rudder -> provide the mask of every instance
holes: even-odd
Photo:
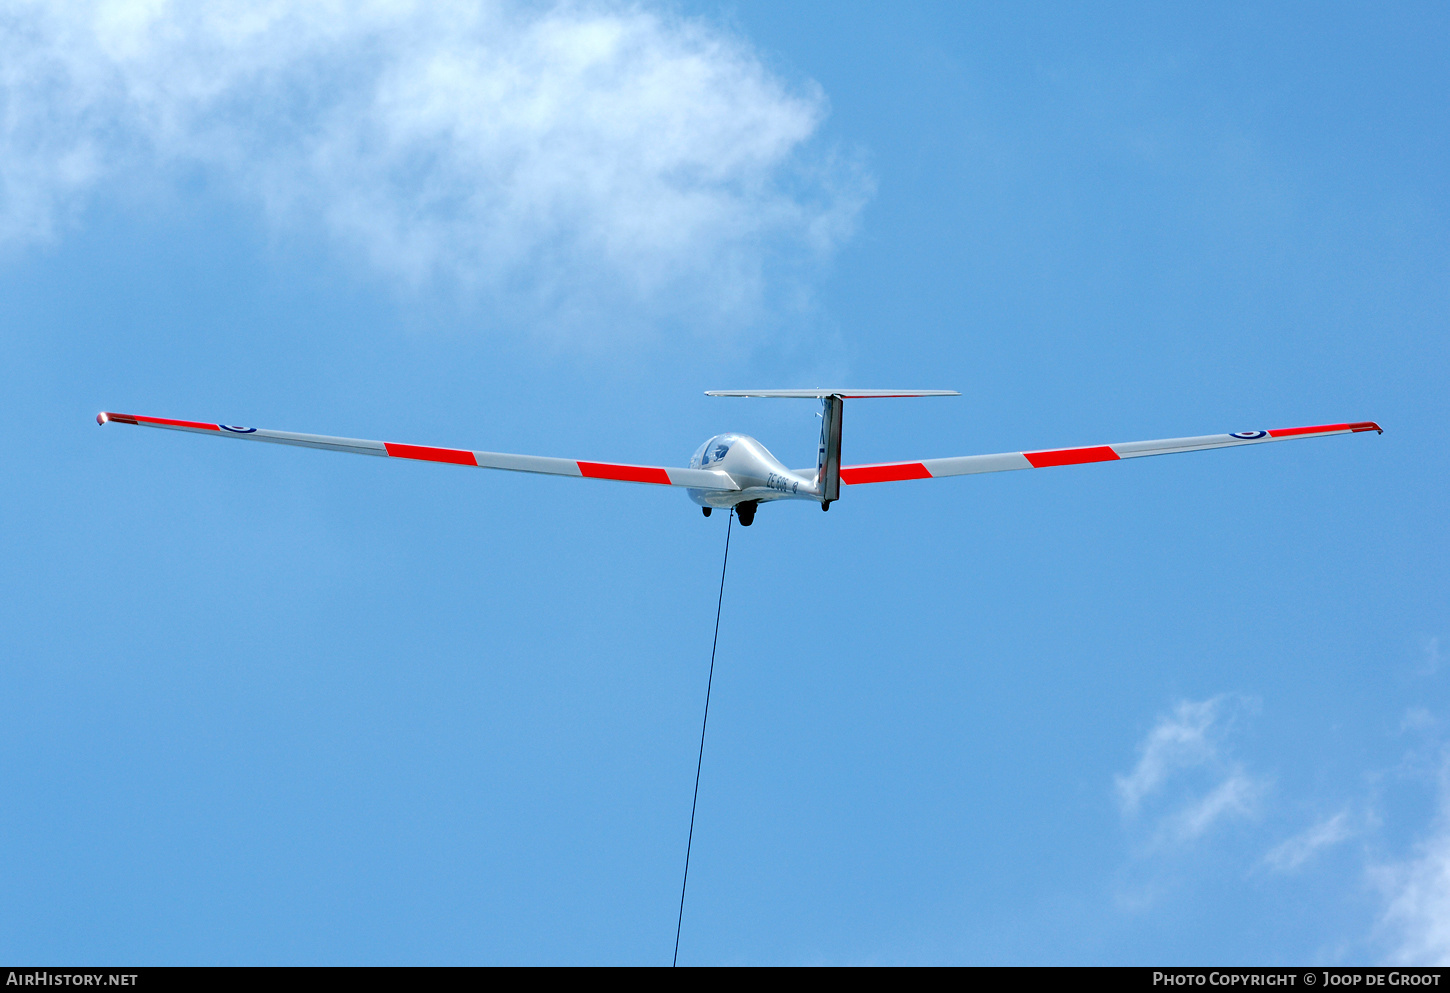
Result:
[[[830,503],[839,500],[843,401],[839,395],[831,395],[822,398],[822,424],[818,454],[817,489],[820,494],[822,511],[828,510]]]

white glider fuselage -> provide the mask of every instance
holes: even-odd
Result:
[[[691,500],[703,507],[725,509],[747,502],[764,502],[787,499],[819,501],[821,497],[818,469],[790,470],[756,439],[744,434],[726,433],[712,437],[698,448],[688,464],[690,468],[725,472],[741,488],[732,491],[693,489],[687,491]]]

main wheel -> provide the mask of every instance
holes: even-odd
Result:
[[[753,523],[756,510],[758,506],[758,501],[747,501],[741,503],[736,506],[736,513],[742,525],[748,527]]]

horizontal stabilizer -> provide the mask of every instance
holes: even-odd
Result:
[[[834,396],[845,399],[878,398],[895,398],[953,396],[961,395],[958,391],[940,390],[889,390],[845,389],[836,389],[735,390],[731,391],[706,391],[706,396],[723,397],[807,398],[821,399]]]

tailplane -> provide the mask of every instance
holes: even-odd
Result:
[[[834,396],[844,399],[932,397],[937,396],[957,396],[961,394],[957,391],[933,390],[862,390],[840,389],[785,389],[783,390],[758,390],[706,391],[706,395],[720,397],[810,398],[824,398]]]

